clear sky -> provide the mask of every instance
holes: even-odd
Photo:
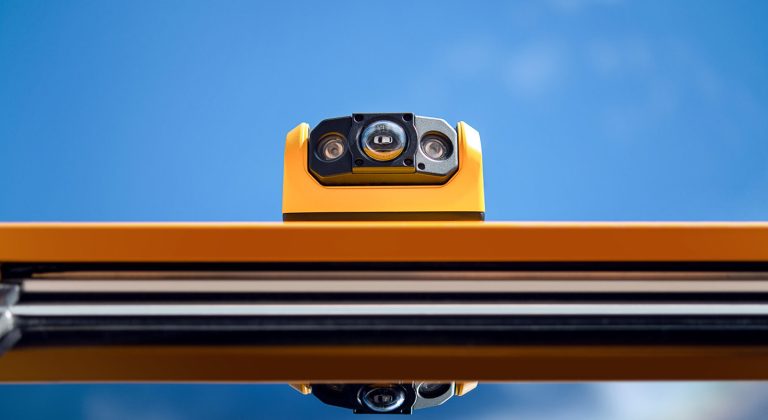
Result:
[[[284,134],[303,120],[313,125],[325,118],[359,112],[402,111],[466,122],[481,131],[484,153],[488,220],[768,220],[768,1],[674,1],[568,0],[484,2],[420,1],[361,2],[153,1],[74,1],[0,0],[0,221],[70,220],[279,220]],[[58,418],[137,418],[154,419],[244,417],[265,407],[266,413],[334,415],[339,413],[281,387],[210,387],[80,386],[0,388],[0,409],[30,416],[56,413]],[[430,416],[477,412],[489,417],[524,416],[612,418],[627,406],[638,412],[647,405],[691,415],[703,406],[709,418],[720,418],[711,404],[743,407],[743,419],[761,411],[752,395],[761,389],[742,384],[672,384],[661,387],[616,385],[488,386]]]
[[[0,220],[279,220],[283,135],[295,125],[360,111],[408,111],[472,124],[482,134],[486,175],[487,215],[492,220],[751,220],[768,218],[768,39],[766,2],[560,0],[533,2],[327,2],[63,1],[59,2],[2,0],[0,10]]]

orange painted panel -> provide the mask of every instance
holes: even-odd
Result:
[[[474,222],[292,222],[288,223],[0,223],[0,262],[317,262],[330,261],[353,262],[424,262],[563,261],[768,261],[768,223],[574,223]]]

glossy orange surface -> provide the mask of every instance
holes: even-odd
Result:
[[[319,262],[330,261],[353,262],[409,262],[580,261],[768,261],[768,223],[562,223],[488,222],[316,222],[256,223],[0,223],[0,262]]]

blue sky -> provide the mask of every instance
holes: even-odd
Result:
[[[483,137],[488,220],[768,220],[768,3],[759,1],[676,1],[571,0],[488,2],[421,1],[417,2],[87,1],[0,0],[0,221],[68,220],[279,220],[284,134],[297,124],[358,112],[403,111],[471,123]],[[766,409],[755,401],[764,388],[747,384],[486,386],[426,417],[478,412],[490,419],[514,413],[523,418],[649,418],[755,418]],[[59,418],[135,418],[136,409],[146,419],[205,418],[242,418],[262,405],[269,414],[335,416],[340,413],[282,387],[47,386],[0,388],[0,403],[18,418],[34,418],[55,412]]]
[[[407,111],[469,123],[482,132],[489,220],[764,220],[768,212],[768,33],[763,23],[768,5],[763,2],[694,2],[569,0],[475,4],[471,2],[306,2],[55,2],[7,0],[0,2],[0,197],[0,220],[279,220],[283,135],[295,125],[358,111]]]

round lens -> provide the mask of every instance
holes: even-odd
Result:
[[[374,387],[363,391],[361,398],[361,400],[364,405],[370,409],[377,412],[389,412],[398,409],[403,403],[405,399],[405,393],[400,387]]]
[[[319,149],[319,155],[322,160],[329,161],[333,161],[341,157],[345,151],[344,139],[340,136],[336,135],[329,135],[320,142]]]
[[[433,160],[444,160],[450,155],[451,149],[448,140],[442,137],[435,135],[426,135],[421,141],[421,147],[424,154],[429,158]]]
[[[361,146],[364,152],[371,158],[378,161],[388,161],[394,159],[402,153],[406,146],[406,134],[403,128],[399,125],[393,122],[385,120],[380,120],[372,123],[363,130],[361,137]]]
[[[423,398],[430,399],[438,397],[443,395],[450,390],[450,384],[442,383],[422,383],[418,389],[418,394]]]

